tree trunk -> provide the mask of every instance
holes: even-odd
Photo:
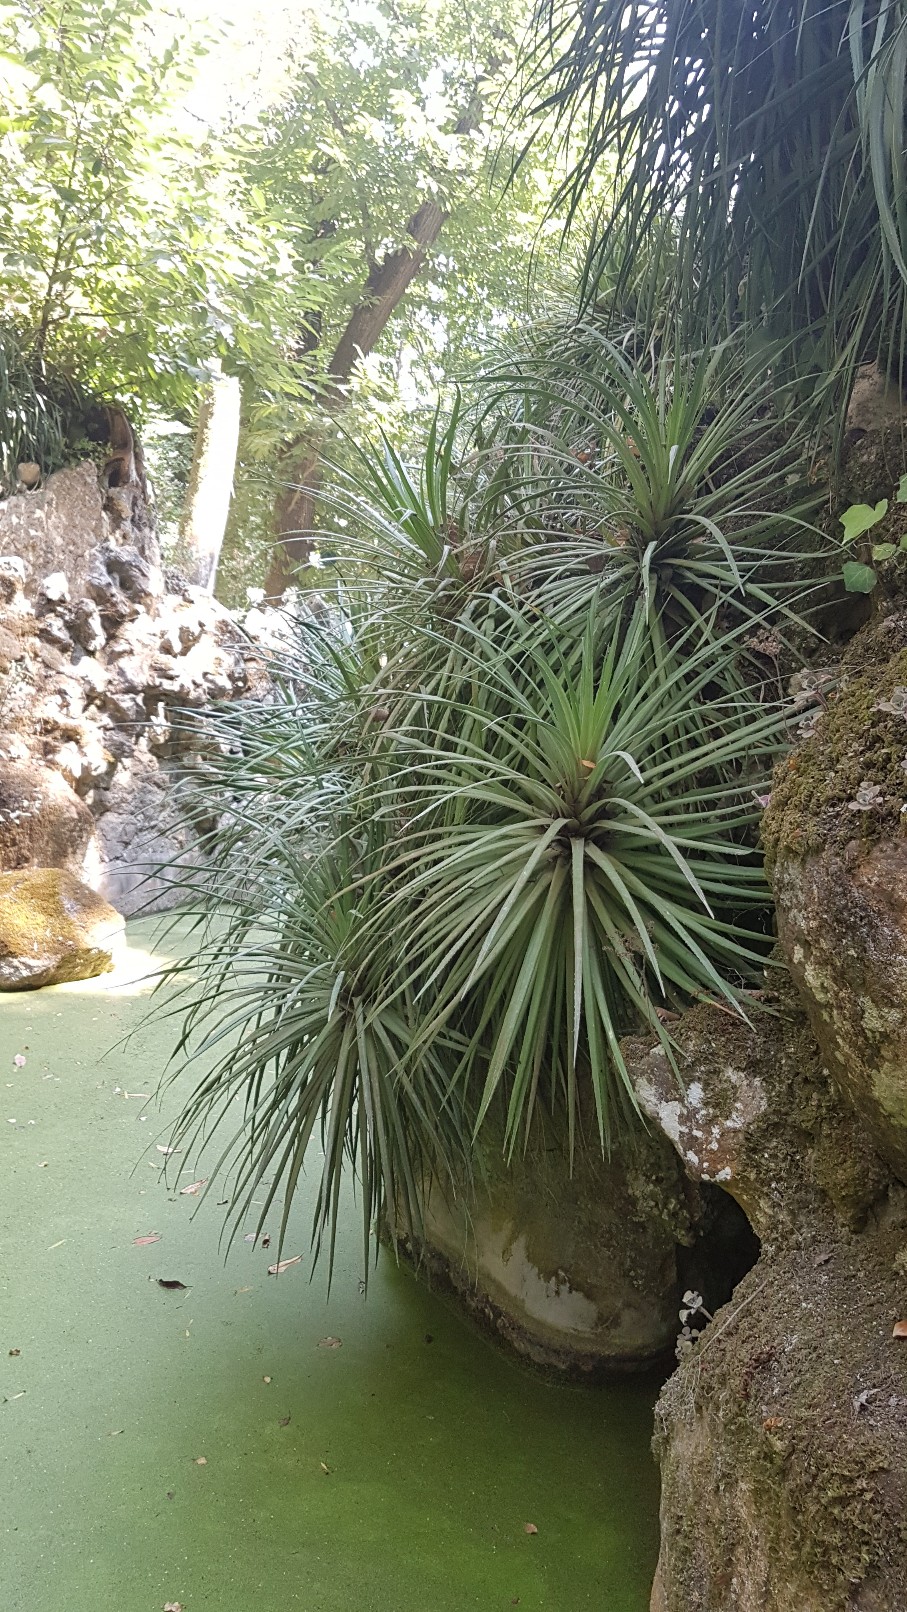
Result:
[[[373,350],[402,297],[423,266],[449,215],[429,200],[421,205],[406,227],[415,246],[404,245],[388,255],[368,276],[361,296],[339,340],[330,363],[323,406],[329,415],[340,413],[348,401],[350,380],[356,361]],[[281,482],[275,505],[275,543],[264,591],[269,598],[278,598],[291,583],[295,569],[308,563],[314,543],[314,508],[320,481],[320,441],[308,434],[289,444],[281,460]]]
[[[181,525],[181,543],[189,582],[212,594],[230,507],[240,427],[240,383],[236,377],[221,375],[212,380],[204,390],[200,404],[193,460]]]

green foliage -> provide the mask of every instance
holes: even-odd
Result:
[[[613,345],[601,340],[577,390],[520,370],[522,413],[514,424],[514,374],[492,386],[501,429],[493,444],[462,450],[462,406],[435,420],[418,470],[386,440],[379,451],[359,450],[316,593],[276,666],[281,699],[215,716],[211,768],[195,804],[212,860],[193,877],[206,942],[187,988],[181,1056],[210,1063],[179,1131],[193,1139],[240,1094],[249,1113],[220,1160],[241,1159],[240,1214],[268,1179],[289,1201],[309,1139],[322,1136],[321,1186],[313,1242],[332,1241],[341,1169],[352,1166],[363,1182],[364,1231],[382,1213],[417,1228],[428,1177],[467,1182],[477,1133],[490,1123],[511,1155],[548,1111],[569,1146],[613,1146],[635,1112],[619,1038],[646,1030],[673,1056],[670,1021],[690,1001],[705,999],[746,1016],[767,955],[769,895],[756,846],[759,794],[786,736],[786,719],[749,645],[789,620],[805,585],[776,562],[794,529],[816,549],[816,534],[788,510],[795,453],[780,456],[758,392],[740,406],[740,372],[660,359],[649,378],[630,373]],[[578,493],[563,445],[592,420],[597,451],[587,503]],[[518,436],[528,416],[558,444],[532,468],[531,497],[522,494],[527,454]],[[599,517],[582,541],[569,530],[570,498]],[[614,541],[607,512],[637,528],[632,544]],[[512,450],[515,464],[506,492],[495,479]]]
[[[907,12],[901,0],[875,9],[855,0],[760,3],[744,14],[727,0],[664,0],[657,5],[629,8],[619,0],[598,0],[581,8],[573,0],[539,0],[535,45],[524,63],[524,106],[546,127],[553,116],[565,142],[573,142],[569,173],[551,208],[571,220],[601,162],[617,162],[614,208],[590,260],[587,292],[594,295],[599,263],[618,241],[621,285],[634,273],[634,259],[668,218],[675,221],[676,299],[693,341],[744,322],[758,336],[786,341],[786,362],[802,382],[840,410],[858,362],[877,355],[901,374],[907,349],[904,183],[904,54],[907,49]]]
[[[862,503],[850,506],[841,517],[841,523],[844,527],[843,540],[844,544],[853,542],[883,520],[889,508],[888,499],[882,499],[874,507]]]
[[[35,370],[12,331],[0,325],[0,493],[8,492],[15,486],[17,465],[24,461],[36,462],[46,469],[54,469],[62,462],[64,451],[64,436],[61,410],[48,394],[49,390],[42,372],[36,379]]]

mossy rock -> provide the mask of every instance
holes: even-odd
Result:
[[[22,990],[90,978],[112,969],[125,924],[121,915],[95,892],[63,869],[21,869],[0,874],[0,990]]]

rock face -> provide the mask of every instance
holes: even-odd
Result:
[[[692,1239],[691,1218],[679,1170],[665,1144],[644,1139],[623,1158],[606,1163],[594,1153],[577,1156],[572,1174],[560,1147],[538,1150],[508,1168],[490,1153],[486,1158],[484,1182],[474,1196],[454,1202],[433,1188],[424,1212],[424,1241],[414,1250],[433,1281],[451,1288],[479,1324],[532,1363],[573,1379],[592,1380],[653,1365],[669,1356],[676,1335],[679,1298],[677,1244]]]
[[[195,860],[194,842],[181,815],[176,783],[202,761],[207,741],[203,715],[213,702],[242,696],[251,684],[267,683],[261,660],[240,623],[211,597],[161,573],[152,525],[139,485],[102,487],[94,464],[85,464],[49,477],[46,488],[0,501],[0,869],[42,865],[66,868],[96,888],[125,913],[158,910],[179,900],[178,870]]]
[[[832,853],[780,862],[775,881],[779,918],[779,932],[827,1065],[864,1120],[879,1152],[907,1183],[907,840],[882,841],[860,856],[844,859]]]
[[[68,873],[59,869],[27,869],[16,872],[0,873],[0,990],[22,990],[90,978],[112,969],[125,920],[95,892]]]
[[[678,1067],[685,1094],[645,1040],[623,1043],[639,1097],[655,1121],[670,1133],[688,1171],[720,1174],[723,1186],[745,1205],[763,1242],[759,1260],[690,1349],[663,1392],[656,1412],[656,1449],[662,1472],[662,1545],[651,1612],[887,1612],[900,1604],[907,1558],[907,1349],[892,1337],[893,1325],[907,1308],[907,1195],[873,1150],[865,1128],[829,1079],[790,982],[782,977],[751,1029],[705,1007],[686,1015],[678,1030]]]
[[[82,876],[92,862],[95,821],[90,811],[74,792],[61,773],[35,763],[0,760],[0,872],[26,868],[55,867]]]

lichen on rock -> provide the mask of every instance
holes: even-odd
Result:
[[[31,869],[0,873],[0,990],[23,990],[90,978],[111,970],[124,932],[124,919],[94,891],[63,869]]]

